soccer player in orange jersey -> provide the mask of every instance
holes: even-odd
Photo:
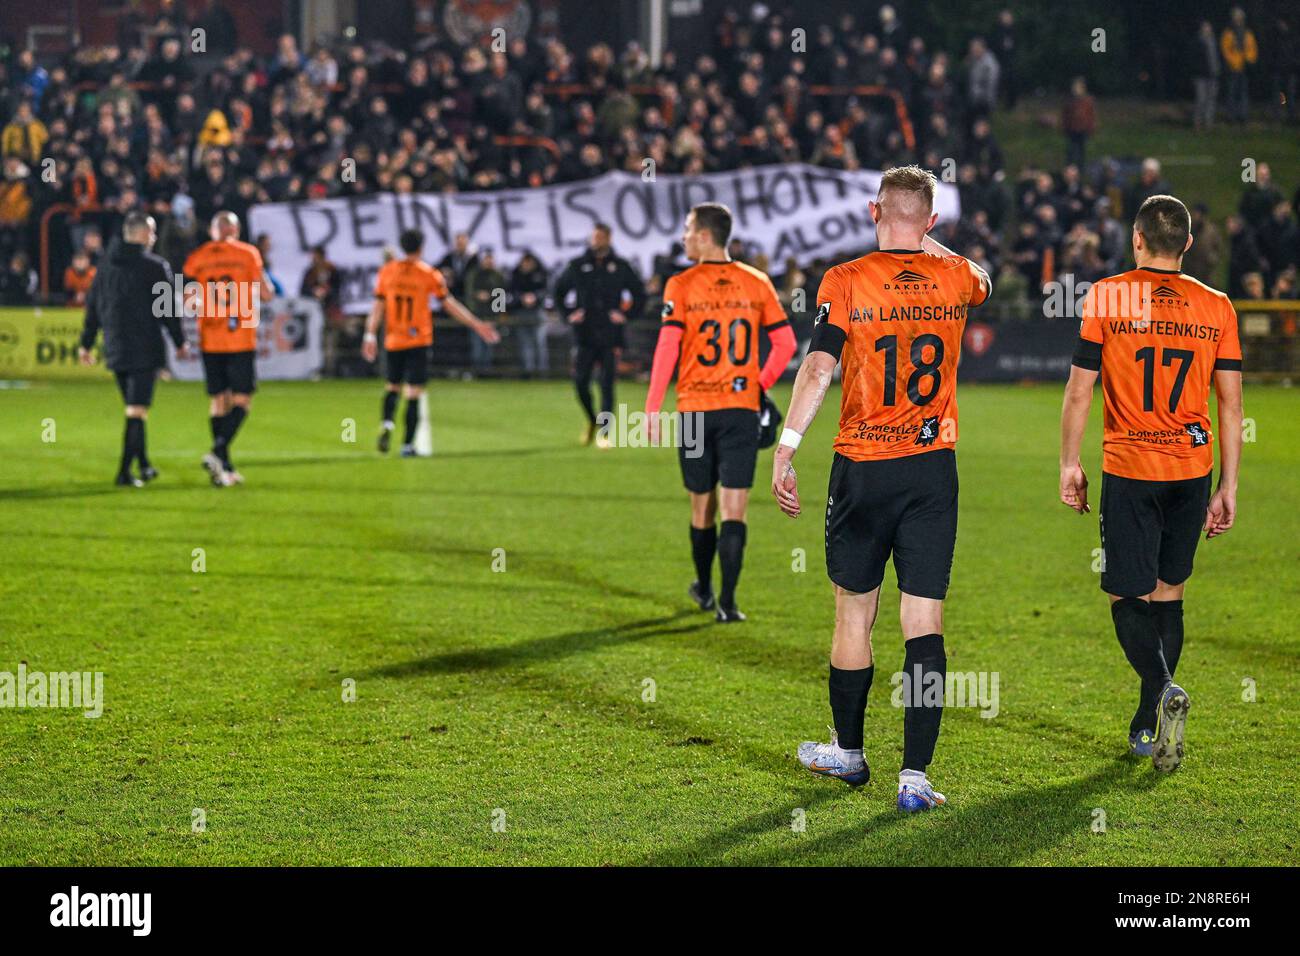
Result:
[[[441,272],[422,261],[420,255],[425,239],[422,230],[410,229],[400,234],[399,244],[406,256],[388,262],[381,268],[376,279],[374,303],[367,321],[363,344],[363,357],[372,363],[377,357],[377,331],[381,321],[386,322],[385,347],[387,355],[387,378],[378,448],[381,453],[388,452],[400,390],[405,389],[406,400],[404,439],[401,448],[402,457],[415,457],[414,441],[419,417],[419,401],[429,377],[429,355],[433,337],[433,321],[429,303],[431,296],[439,298],[450,316],[493,345],[499,341],[499,334],[491,325],[476,318],[449,292]]]
[[[742,622],[746,616],[736,608],[735,591],[741,570],[746,539],[746,510],[759,448],[760,397],[779,377],[797,348],[795,338],[768,275],[729,258],[726,249],[732,226],[732,212],[723,204],[707,203],[696,206],[687,216],[683,238],[686,256],[697,264],[667,280],[664,291],[663,317],[646,405],[647,420],[656,422],[672,372],[677,370],[677,409],[683,418],[678,438],[689,434],[696,441],[679,443],[679,457],[684,483],[691,497],[691,547],[697,575],[688,592],[702,610],[715,610],[718,623]],[[767,330],[771,347],[766,362],[759,368],[759,329]],[[712,568],[715,552],[720,562],[721,588],[715,600],[712,588]],[[720,509],[722,520],[720,535],[715,524]]]
[[[184,262],[183,273],[188,281],[197,282],[203,289],[202,302],[186,304],[197,309],[200,347],[210,405],[210,420],[213,448],[201,461],[216,487],[241,483],[243,478],[231,461],[229,448],[250,410],[255,384],[255,363],[260,305],[273,294],[258,247],[239,240],[240,224],[238,216],[228,210],[215,214],[210,227],[211,240],[195,249]]]
[[[1080,448],[1098,374],[1103,382],[1104,424],[1100,525],[1102,552],[1101,588],[1109,595],[1116,637],[1141,681],[1139,704],[1130,724],[1129,749],[1139,756],[1151,756],[1156,771],[1170,772],[1181,764],[1189,696],[1173,679],[1183,645],[1183,597],[1201,532],[1213,539],[1233,526],[1242,438],[1241,353],[1235,312],[1227,296],[1180,272],[1182,257],[1193,242],[1188,209],[1172,195],[1148,197],[1136,216],[1131,239],[1136,269],[1096,282],[1085,297],[1080,335],[1063,404],[1059,491],[1062,502],[1081,514],[1089,512],[1087,479],[1080,462]],[[1220,448],[1220,482],[1212,495],[1213,437],[1208,411],[1208,392],[1212,385],[1217,395]]]
[[[878,251],[829,269],[819,288],[813,337],[795,383],[785,429],[773,460],[773,492],[782,511],[795,518],[801,510],[792,460],[829,387],[837,361],[842,363],[842,403],[826,506],[826,558],[836,597],[836,620],[830,659],[829,694],[836,734],[830,743],[804,742],[798,759],[811,770],[859,786],[870,778],[862,747],[865,709],[873,675],[871,637],[885,565],[892,554],[900,591],[900,618],[905,643],[904,746],[898,793],[899,810],[925,810],[944,802],[925,776],[939,735],[946,670],[942,617],[956,537],[958,484],[954,446],[957,439],[956,371],[968,308],[985,302],[991,291],[991,280],[981,268],[927,236],[938,217],[932,211],[937,183],[933,174],[913,165],[886,171],[870,211],[877,228]]]

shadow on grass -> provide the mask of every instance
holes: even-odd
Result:
[[[915,817],[894,809],[892,775],[887,775],[882,792],[879,784],[869,785],[871,803],[881,802],[881,810],[869,818],[814,836],[804,836],[787,848],[743,852],[748,841],[771,836],[775,826],[789,826],[774,813],[759,814],[684,846],[669,848],[645,861],[649,866],[717,862],[720,847],[742,849],[729,863],[748,866],[773,866],[794,864],[833,865],[1002,866],[1019,864],[1069,837],[1089,831],[1093,809],[1114,785],[1128,781],[1145,768],[1143,763],[1121,755],[1085,777],[1031,789],[1018,788],[986,802],[968,806],[952,795],[947,806]]]
[[[392,664],[369,671],[363,676],[401,678],[443,674],[466,673],[553,661],[607,647],[630,643],[660,636],[690,633],[713,625],[712,619],[683,626],[670,626],[688,617],[700,618],[699,612],[684,610],[671,615],[632,621],[619,625],[558,633],[498,647],[469,649],[447,652],[416,660]]]
[[[144,489],[114,486],[110,480],[105,480],[58,486],[47,486],[24,488],[0,488],[0,500],[47,500],[81,498],[111,495],[135,495],[156,494],[161,491],[191,490],[192,486],[172,484],[154,484]]]

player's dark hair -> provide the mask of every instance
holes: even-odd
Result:
[[[717,245],[725,247],[730,237],[733,223],[732,214],[729,208],[725,204],[709,202],[697,205],[692,209],[696,227],[707,231],[712,235]]]
[[[603,232],[608,235],[612,235],[612,229],[608,224],[602,221],[597,221],[594,225],[594,230]]]
[[[1187,207],[1177,198],[1167,195],[1154,195],[1144,201],[1137,214],[1134,225],[1135,230],[1141,234],[1151,252],[1169,256],[1182,256],[1191,230],[1190,216]]]
[[[425,239],[424,233],[418,229],[408,229],[401,233],[399,239],[399,244],[402,250],[409,255],[417,254],[423,247]]]

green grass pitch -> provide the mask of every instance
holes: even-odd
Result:
[[[1193,698],[1184,768],[1164,779],[1124,753],[1136,683],[1115,640],[1093,565],[1096,517],[1078,518],[1056,502],[1059,387],[961,387],[961,524],[946,623],[950,671],[998,672],[999,713],[949,708],[931,774],[949,806],[911,818],[893,809],[902,727],[887,677],[902,665],[893,577],[887,579],[874,641],[879,664],[865,740],[876,778],[861,791],[809,776],[792,756],[799,740],[824,737],[832,596],[824,572],[821,523],[835,410],[826,408],[797,458],[806,513],[795,522],[780,515],[769,495],[770,451],[760,456],[740,600],[751,621],[722,629],[689,603],[688,513],[672,450],[579,448],[579,414],[567,383],[432,383],[435,458],[379,458],[372,445],[381,394],[377,382],[266,383],[234,451],[247,485],[213,490],[196,464],[208,440],[205,402],[198,385],[160,384],[148,437],[162,480],[142,491],[110,487],[121,433],[120,404],[107,375],[101,384],[40,383],[0,393],[0,670],[103,671],[106,709],[98,720],[58,709],[0,709],[0,864],[735,864],[928,865],[1295,864],[1300,834],[1295,814],[1300,524],[1300,401],[1286,388],[1246,387],[1246,412],[1256,431],[1245,451],[1238,527],[1202,548],[1188,594],[1187,642],[1179,677]],[[1099,491],[1099,409],[1095,406],[1085,462]],[[622,385],[619,398],[638,408],[644,387]],[[343,441],[346,418],[357,421],[357,442]],[[355,680],[356,702],[342,700],[346,679]],[[207,571],[191,570],[202,547]]]

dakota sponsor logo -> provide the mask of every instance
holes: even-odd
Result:
[[[50,926],[67,928],[84,927],[129,927],[136,937],[148,936],[151,931],[151,911],[152,901],[150,893],[82,893],[77,885],[73,885],[69,893],[56,893],[50,899],[51,907]]]
[[[885,291],[904,294],[918,294],[938,290],[938,284],[930,277],[904,268],[890,280],[885,282],[881,285]]]
[[[85,718],[99,718],[103,711],[103,672],[53,672],[29,671],[24,663],[20,663],[16,674],[8,671],[0,671],[0,708],[58,708],[81,709]]]

